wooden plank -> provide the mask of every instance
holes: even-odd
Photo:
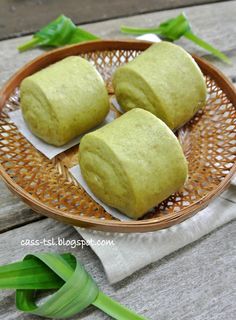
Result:
[[[8,230],[25,224],[30,222],[39,220],[45,218],[38,214],[37,214],[26,205],[9,191],[3,183],[4,182],[0,181],[0,201],[1,205],[0,210],[0,233]]]
[[[64,14],[70,17],[75,23],[80,24],[88,23],[96,21],[108,20],[108,19],[154,11],[174,8],[188,6],[205,3],[216,2],[216,0],[158,0],[160,1],[152,0],[147,1],[139,0],[124,0],[114,1],[102,0],[98,1],[94,0],[66,0],[53,0],[49,1],[45,0],[36,1],[32,0],[24,1],[10,0],[0,0],[0,39],[5,39],[19,35],[32,33],[61,14]]]
[[[226,2],[208,5],[186,8],[185,10],[191,21],[194,29],[198,34],[224,51],[229,55],[233,62],[233,66],[226,65],[211,56],[207,55],[207,59],[218,66],[223,72],[233,79],[236,79],[236,37],[233,36],[236,32],[235,18],[236,14],[236,0],[230,2]],[[5,41],[0,41],[0,86],[21,66],[41,53],[42,51],[38,49],[19,54],[16,47],[30,38],[29,36]],[[31,212],[26,205],[11,195],[4,185],[0,184],[1,203],[0,218],[0,232],[19,225],[26,223],[30,221],[39,219],[39,217]],[[180,10],[172,10],[170,11],[158,12],[127,18],[125,18],[91,24],[85,26],[90,32],[95,32],[104,38],[117,38],[121,37],[119,30],[120,24],[136,25],[140,25],[140,20],[144,26],[150,26],[154,24],[177,14]],[[205,55],[201,49],[197,49],[196,46],[185,40],[182,40],[178,42],[191,52],[196,52],[201,55]]]
[[[191,22],[193,29],[198,35],[228,54],[232,58],[233,62],[235,61],[236,47],[236,36],[235,38],[236,28],[235,20],[236,12],[236,1],[229,1],[220,3],[184,8],[184,9]],[[161,22],[178,14],[182,10],[175,9],[130,17],[118,19],[90,24],[84,26],[87,30],[97,34],[103,38],[128,38],[129,36],[120,33],[119,29],[122,24],[134,26],[153,26]],[[0,42],[0,87],[8,78],[14,72],[21,66],[41,53],[38,49],[19,54],[16,47],[31,38],[28,36]],[[232,78],[236,75],[236,65],[234,62],[233,66],[228,66],[213,58],[204,51],[188,40],[182,39],[176,43],[178,43],[188,50],[202,56],[206,56],[224,72]]]
[[[150,319],[171,320],[181,319],[186,320],[190,319],[194,320],[201,319],[230,320],[234,319],[236,310],[234,296],[236,282],[235,273],[236,254],[235,256],[236,222],[228,224],[200,240],[153,264],[115,285],[109,285],[99,260],[88,247],[72,249],[68,247],[46,247],[42,246],[26,247],[20,245],[21,239],[48,239],[60,237],[66,240],[77,240],[81,239],[77,232],[72,228],[49,219],[45,219],[5,233],[0,236],[0,258],[1,264],[9,263],[21,259],[29,252],[49,251],[58,252],[73,252],[95,279],[102,290],[125,305]],[[12,291],[0,291],[0,320],[13,320],[42,319],[39,317],[28,316],[16,311],[14,303],[14,296]],[[82,319],[86,320],[103,319],[109,318],[93,307],[70,319]]]
[[[236,237],[235,228],[235,221],[193,244],[162,260],[147,267],[120,283],[112,286],[108,284],[101,265],[97,258],[88,247],[71,249],[67,247],[24,247],[19,243],[23,239],[48,239],[60,237],[69,240],[77,240],[81,238],[72,228],[49,219],[45,219],[4,233],[0,235],[0,258],[1,264],[8,263],[21,258],[27,253],[45,250],[57,252],[72,251],[93,275],[102,290],[133,309],[151,319],[166,319],[170,320],[179,319],[229,320],[233,319],[236,311],[233,299],[235,284],[235,254],[234,241]],[[230,34],[235,34],[235,2],[195,7],[186,10],[197,32],[229,54],[236,64],[236,39]],[[40,49],[21,54],[16,51],[16,46],[23,42],[26,38],[0,42],[0,80],[1,84],[15,71],[23,64],[40,53]],[[141,22],[147,26],[175,15],[180,10],[175,10],[168,12],[161,12],[85,26],[90,30],[108,38],[113,37],[119,37],[118,29],[121,23],[137,25]],[[0,209],[0,227],[5,224],[4,228],[16,227],[21,211],[21,223],[27,223],[31,213],[24,204],[10,194],[4,186],[0,183],[0,200],[2,211]],[[14,294],[10,291],[0,291],[0,320],[27,319],[36,320],[40,317],[27,316],[16,311],[14,304]],[[72,318],[85,320],[108,319],[105,315],[93,308],[89,308],[79,316]],[[224,72],[232,77],[236,76],[235,64],[231,68],[211,58]],[[183,45],[190,50],[195,51],[195,47],[183,41]],[[203,54],[202,50],[197,52]]]

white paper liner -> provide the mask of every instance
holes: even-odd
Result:
[[[124,215],[114,208],[111,207],[105,204],[96,197],[92,192],[83,178],[81,172],[79,164],[69,169],[70,172],[75,178],[87,193],[91,196],[93,200],[103,207],[106,211],[114,217],[117,218],[122,221],[132,220],[132,219]]]
[[[141,40],[154,42],[157,43],[155,42],[160,42],[162,41],[157,35],[149,33],[142,35],[137,37],[136,39]]]
[[[124,112],[118,102],[116,98],[117,97],[113,97],[111,100],[112,105],[114,106],[116,110],[123,114]]]
[[[24,121],[22,113],[20,109],[8,113],[9,117],[14,124],[15,124],[22,135],[38,150],[42,153],[48,158],[51,159],[55,157],[57,155],[78,144],[83,136],[84,135],[81,135],[72,140],[66,144],[60,147],[58,147],[51,145],[36,137],[29,129],[25,121]],[[112,121],[116,118],[116,114],[114,111],[110,110],[104,122],[99,126],[93,129],[94,130]]]

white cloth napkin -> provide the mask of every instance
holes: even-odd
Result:
[[[215,200],[209,206],[192,217],[179,224],[173,226],[167,229],[153,232],[143,233],[124,234],[114,233],[108,233],[93,231],[87,229],[75,228],[82,236],[85,240],[89,242],[92,249],[97,255],[102,263],[108,279],[110,283],[115,283],[121,280],[147,265],[158,260],[171,253],[199,239],[215,229],[236,218],[236,175],[228,190]],[[113,240],[114,246],[103,246],[95,245],[102,240]]]

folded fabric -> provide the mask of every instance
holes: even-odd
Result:
[[[190,218],[179,224],[173,226],[169,228],[158,231],[145,233],[133,233],[129,234],[113,233],[107,233],[79,228],[75,228],[85,240],[91,243],[95,243],[99,240],[113,240],[114,246],[98,246],[91,244],[91,247],[97,255],[102,263],[108,279],[110,283],[115,283],[123,279],[147,265],[158,260],[171,253],[199,239],[215,229],[236,218],[236,175],[227,191],[215,200],[206,208]]]

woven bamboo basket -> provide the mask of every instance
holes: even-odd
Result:
[[[113,92],[111,81],[111,75],[117,67],[133,59],[144,50],[149,47],[149,42],[135,41],[97,41],[66,47],[45,53],[24,66],[7,82],[1,91],[0,98],[0,172],[4,181],[12,192],[16,194],[33,209],[37,212],[69,224],[103,231],[122,232],[143,232],[156,230],[169,227],[190,217],[208,205],[211,200],[220,195],[227,186],[236,169],[236,95],[235,88],[224,75],[209,63],[193,55],[205,76],[208,90],[208,97],[206,107],[197,113],[193,119],[177,132],[177,134],[189,163],[189,177],[188,182],[182,190],[172,195],[138,221],[120,221],[114,218],[109,214],[88,195],[69,173],[68,169],[77,163],[78,145],[50,160],[34,148],[21,134],[8,117],[8,112],[20,107],[18,84],[26,77],[56,61],[72,55],[80,55],[93,63],[106,81],[108,92],[112,98]]]

